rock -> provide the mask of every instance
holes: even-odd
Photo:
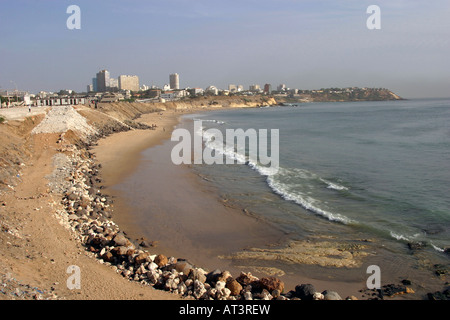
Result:
[[[240,293],[243,288],[241,284],[237,281],[234,279],[228,279],[226,286],[230,291],[230,293],[232,296],[236,296],[240,294]]]
[[[406,286],[407,285],[411,285],[412,283],[410,280],[406,279],[405,279],[401,281],[402,283],[402,284]]]
[[[112,253],[109,251],[107,252],[101,256],[102,259],[107,262],[111,262],[110,263],[114,261],[114,257]]]
[[[433,293],[428,293],[427,296],[429,300],[450,300],[450,289],[447,289],[441,292],[440,291]]]
[[[257,295],[258,297],[259,298],[263,300],[272,300],[273,298],[273,297],[269,292],[268,290],[264,289],[263,288],[262,292]]]
[[[180,282],[178,286],[177,290],[178,288],[178,292],[180,295],[184,295],[188,290],[186,285],[184,284],[186,283],[181,282],[181,284]]]
[[[324,296],[323,294],[319,292],[315,292],[313,296],[313,300],[324,300]]]
[[[222,299],[226,299],[230,296],[231,292],[231,290],[227,288],[226,287],[226,283],[222,281],[217,281],[215,287],[216,291],[216,298],[220,300]]]
[[[142,263],[136,271],[136,274],[139,275],[146,274],[147,271],[143,264]]]
[[[269,291],[270,292],[277,290],[281,292],[285,291],[284,290],[284,284],[280,279],[273,277],[264,277],[259,280],[260,287]]]
[[[193,267],[191,264],[184,260],[182,260],[178,261],[173,265],[177,272],[183,272],[183,274],[188,275],[190,275],[189,274],[193,268]]]
[[[410,250],[416,250],[423,249],[425,246],[426,245],[422,242],[410,242],[409,244],[408,242],[408,246]]]
[[[222,274],[221,270],[217,269],[214,270],[210,272],[206,275],[206,282],[211,284],[214,285],[218,280],[218,279]]]
[[[258,281],[260,280],[249,272],[250,273],[243,273],[243,272],[235,279],[243,286],[252,285]]]
[[[379,290],[378,290],[380,298],[383,298],[384,296],[393,297],[397,295],[412,293],[415,291],[410,288],[405,286],[392,284],[389,284],[384,286]]]
[[[143,263],[147,262],[147,258],[149,255],[149,253],[145,252],[146,253],[142,253],[135,257],[135,264],[138,265],[142,264]]]
[[[191,279],[195,281],[200,281],[198,282],[204,283],[207,281],[207,277],[201,269],[196,268],[191,270],[188,276],[188,279]]]
[[[156,256],[153,262],[157,264],[160,268],[166,265],[167,265],[168,261],[168,258],[165,256],[161,254]]]
[[[204,297],[204,296],[207,292],[207,290],[204,285],[205,284],[197,280],[195,280],[194,283],[194,288],[193,295],[196,299],[200,299]]]
[[[127,246],[129,241],[125,238],[126,237],[120,234],[117,234],[113,239],[114,242],[116,246]]]
[[[68,200],[73,201],[77,200],[78,199],[78,195],[75,193],[73,192],[67,195]]]
[[[69,220],[78,220],[79,219],[78,215],[74,214],[70,214],[68,217]]]
[[[149,270],[154,270],[155,272],[158,268],[158,265],[153,262],[150,262],[147,267]]]
[[[272,295],[274,299],[278,299],[281,295],[282,292],[277,289],[276,289],[272,291],[271,294]]]
[[[228,280],[228,279],[232,277],[231,273],[229,271],[225,271],[221,273],[221,274],[217,279],[217,281],[222,281],[226,283]]]
[[[334,291],[329,290],[325,290],[322,294],[324,296],[324,300],[342,300],[342,299],[338,293]]]
[[[154,285],[159,282],[160,276],[158,272],[154,270],[149,270],[151,271],[148,271],[146,275],[147,275],[148,280]]]
[[[312,284],[302,284],[295,287],[295,295],[301,299],[304,300],[312,300],[315,292],[317,292]]]
[[[253,300],[253,296],[251,292],[250,291],[246,291],[244,294],[244,299],[247,300]]]
[[[123,246],[117,246],[112,249],[113,254],[115,254],[117,256],[123,256],[127,255],[128,250],[127,247]]]

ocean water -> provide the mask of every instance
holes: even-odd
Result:
[[[203,132],[211,128],[219,129],[226,137],[226,129],[279,129],[279,169],[275,174],[265,166],[250,160],[243,164],[192,165],[193,170],[219,190],[223,198],[281,229],[293,239],[303,239],[312,235],[334,236],[349,239],[377,239],[385,251],[396,257],[402,256],[409,260],[419,259],[412,255],[408,244],[420,245],[420,259],[444,264],[449,262],[449,255],[443,252],[450,244],[450,99],[431,99],[378,102],[325,103],[300,104],[289,106],[216,111],[186,116],[186,120],[202,120]],[[223,156],[233,159],[245,159],[245,151],[234,151],[228,148]],[[205,146],[218,153],[218,141],[205,140]]]

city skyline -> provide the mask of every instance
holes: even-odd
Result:
[[[365,24],[369,16],[365,10],[373,3],[368,1],[298,1],[292,0],[270,1],[198,1],[191,3],[180,0],[172,0],[157,4],[137,0],[132,2],[113,1],[41,2],[19,0],[0,3],[0,26],[6,36],[0,43],[0,90],[53,91],[68,89],[83,92],[96,71],[106,69],[117,75],[138,75],[141,84],[163,86],[169,82],[168,75],[175,71],[182,76],[182,87],[214,87],[226,89],[229,84],[243,84],[246,88],[253,84],[272,84],[272,88],[285,83],[289,88],[310,89],[337,87],[385,87],[406,98],[425,97],[447,97],[450,81],[448,57],[450,53],[450,4],[446,1],[376,1],[381,10],[381,30],[369,30]],[[69,30],[66,25],[69,16],[65,10],[72,4],[79,5],[81,13],[81,30]]]

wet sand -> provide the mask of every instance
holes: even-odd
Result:
[[[241,272],[249,272],[260,277],[270,275],[278,276],[285,282],[287,291],[302,283],[313,283],[318,291],[335,290],[344,297],[351,295],[358,297],[358,290],[365,287],[365,272],[361,268],[355,271],[358,275],[355,281],[339,280],[338,276],[330,280],[316,279],[311,274],[320,273],[320,267],[309,265],[302,266],[305,274],[300,273],[298,267],[285,272],[278,268],[280,260],[276,256],[268,261],[253,259],[254,263],[249,263],[249,259],[236,259],[236,254],[241,252],[253,248],[258,248],[265,252],[270,252],[270,248],[283,247],[287,236],[269,224],[245,213],[238,208],[228,207],[219,197],[219,193],[186,166],[174,166],[167,157],[173,145],[169,140],[173,126],[178,124],[183,113],[165,111],[162,116],[158,114],[148,114],[139,119],[140,122],[158,125],[158,129],[145,131],[137,130],[115,134],[100,141],[94,149],[97,159],[103,166],[101,172],[106,192],[114,197],[114,221],[133,239],[145,238],[150,241],[155,241],[159,244],[150,251],[188,260],[195,265],[210,271],[215,269],[228,270],[236,277]]]

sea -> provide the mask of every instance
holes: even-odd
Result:
[[[331,239],[362,240],[375,245],[369,263],[381,265],[383,272],[411,278],[419,271],[428,272],[430,279],[438,276],[435,271],[449,268],[450,254],[444,250],[450,247],[450,99],[414,99],[390,101],[303,103],[286,105],[211,111],[183,116],[184,125],[201,120],[201,129],[193,133],[205,137],[204,146],[215,155],[222,154],[225,160],[242,160],[234,163],[190,165],[190,169],[220,193],[222,199],[280,230],[290,239],[303,240],[318,236]],[[279,163],[277,169],[249,158],[249,149],[239,150],[230,147],[222,148],[220,141],[208,136],[209,129],[219,130],[225,138],[228,130],[267,130],[269,138],[271,130],[278,130],[278,145]],[[267,154],[273,144],[269,140]]]

